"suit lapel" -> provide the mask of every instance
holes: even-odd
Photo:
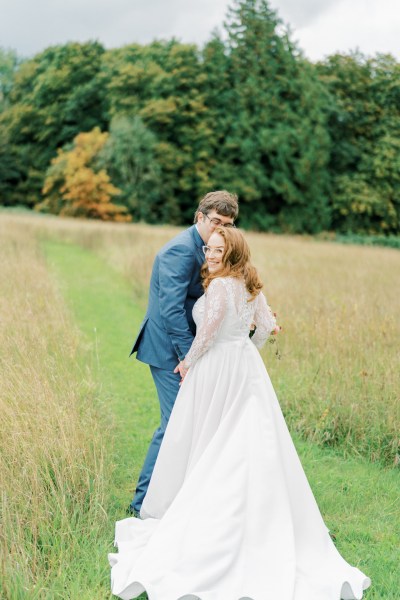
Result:
[[[197,230],[196,226],[194,224],[191,228],[191,233],[195,243],[196,247],[196,255],[198,259],[200,266],[204,263],[205,259],[202,247],[205,244]]]

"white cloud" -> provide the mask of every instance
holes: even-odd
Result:
[[[315,19],[321,14],[325,13],[329,8],[337,2],[337,0],[271,0],[270,4],[273,9],[277,10],[279,15],[285,23],[296,29],[303,26],[312,24]]]
[[[322,14],[310,25],[297,29],[294,36],[311,60],[320,60],[325,56],[337,52],[344,53],[357,49],[367,55],[374,55],[378,53],[390,53],[400,59],[400,12],[395,5],[395,0],[354,0],[350,3],[342,0],[330,7],[328,11]]]
[[[96,38],[108,47],[114,47],[133,42],[147,43],[154,39],[168,39],[175,37],[184,41],[201,44],[209,38],[213,29],[222,25],[228,4],[228,0],[124,0],[25,0],[0,0],[0,46],[15,48],[21,55],[31,55],[53,44],[60,44],[69,41],[83,41]]]
[[[154,39],[169,39],[175,37],[185,42],[204,43],[210,36],[213,29],[217,27],[221,30],[230,0],[0,0],[0,46],[15,48],[20,55],[27,56],[37,53],[50,45],[74,41],[98,40],[108,47],[118,47],[132,42],[147,43]],[[317,60],[336,51],[346,52],[357,47],[366,54],[374,54],[378,52],[391,52],[400,60],[400,11],[396,0],[312,0],[271,0],[271,7],[277,10],[279,15],[293,29],[293,36],[310,59]]]

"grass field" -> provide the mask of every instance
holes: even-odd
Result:
[[[58,598],[85,599],[109,598],[107,551],[112,551],[113,521],[123,516],[153,430],[157,424],[158,406],[146,366],[126,357],[144,310],[149,272],[155,251],[176,231],[169,227],[121,226],[0,213],[0,248],[2,253],[0,310],[1,464],[1,574],[4,599]],[[275,346],[268,345],[263,354],[287,417],[308,476],[328,526],[336,534],[338,547],[347,560],[361,567],[374,581],[366,599],[398,600],[400,585],[399,563],[400,495],[397,462],[399,422],[398,322],[399,302],[393,282],[400,269],[400,252],[382,248],[345,247],[303,239],[249,234],[254,259],[266,283],[266,292],[285,329],[279,341],[282,360],[275,359]]]

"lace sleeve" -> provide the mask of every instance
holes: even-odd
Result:
[[[227,293],[223,278],[215,278],[209,285],[205,295],[205,306],[203,320],[197,331],[195,338],[191,346],[189,351],[184,360],[185,369],[191,367],[210,347],[213,343],[217,335],[226,313],[227,301]]]
[[[261,291],[256,300],[257,304],[254,317],[254,321],[256,325],[256,330],[251,340],[259,350],[264,344],[276,326],[276,320],[269,306],[263,293]]]

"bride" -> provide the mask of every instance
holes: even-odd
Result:
[[[220,227],[215,230],[204,249],[207,261],[202,270],[204,293],[192,310],[198,331],[189,352],[179,367],[183,380],[162,444],[139,518],[128,518],[117,522],[115,538],[118,554],[109,554],[113,594],[125,600],[135,598],[146,591],[150,600],[347,600],[361,598],[370,581],[362,572],[348,564],[336,550],[321,516],[288,431],[269,377],[258,351],[276,327],[276,322],[261,290],[262,286],[255,268],[251,265],[249,248],[242,234],[237,229]],[[248,331],[254,322],[257,327],[251,340]]]

